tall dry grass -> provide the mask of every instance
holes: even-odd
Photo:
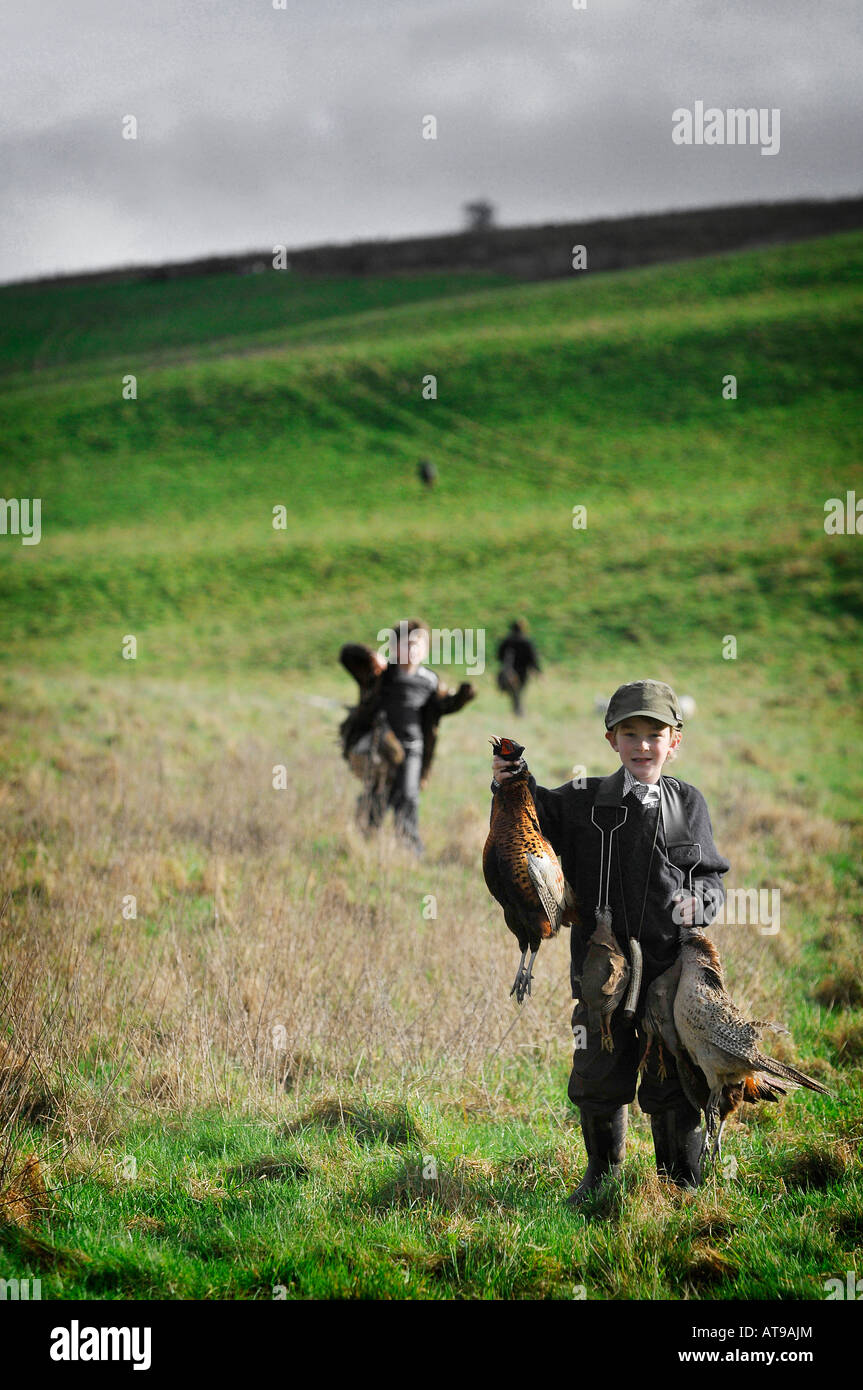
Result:
[[[567,1011],[566,991],[540,990],[531,1008],[516,1014],[507,997],[518,954],[482,884],[479,867],[486,826],[481,806],[455,806],[442,834],[432,830],[430,858],[418,865],[388,830],[367,842],[352,823],[357,787],[337,754],[327,722],[308,740],[291,744],[288,790],[272,790],[272,765],[285,760],[285,748],[252,734],[238,736],[232,717],[212,716],[223,740],[213,755],[206,746],[211,727],[191,701],[173,727],[158,696],[147,727],[110,702],[94,702],[102,733],[46,730],[36,760],[7,783],[0,866],[9,897],[0,948],[5,969],[15,961],[33,984],[25,1005],[19,990],[3,1013],[8,1036],[35,1035],[36,1019],[61,1011],[66,1030],[51,1073],[79,1071],[96,1090],[116,1070],[113,1093],[143,1106],[172,1109],[203,1103],[250,1104],[312,1084],[343,1085],[481,1076],[490,1060],[553,1047]],[[566,978],[565,951],[549,950],[547,977]],[[122,917],[129,896],[136,898],[136,918]]]
[[[44,1123],[64,1143],[101,1144],[122,1107],[167,1116],[202,1105],[248,1110],[302,1102],[335,1088],[421,1087],[425,1093],[500,1096],[508,1074],[523,1061],[562,1061],[569,1050],[568,942],[551,943],[540,953],[534,997],[520,1012],[507,996],[519,954],[481,880],[480,858],[487,825],[486,734],[497,713],[472,709],[445,727],[433,783],[422,810],[429,855],[418,864],[387,830],[366,841],[352,824],[357,787],[340,758],[333,737],[339,712],[291,693],[238,696],[201,688],[95,686],[82,680],[55,690],[31,685],[10,708],[3,753],[11,772],[4,788],[0,867],[7,899],[0,932],[0,1036],[53,1101]],[[713,806],[717,841],[735,864],[734,882],[756,883],[770,863],[802,906],[839,911],[824,853],[844,844],[846,832],[825,817],[724,781]],[[800,949],[789,917],[776,939],[749,928],[727,928],[719,940],[735,995],[756,1017],[782,1017]],[[560,725],[537,718],[531,737],[546,758]],[[11,1149],[24,1112],[7,1106],[0,1121]],[[288,789],[274,791],[271,770],[281,762],[288,767]],[[137,917],[122,915],[133,895]],[[584,736],[596,734],[585,714]]]

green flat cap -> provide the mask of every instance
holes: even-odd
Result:
[[[683,717],[679,702],[672,688],[665,683],[654,680],[642,680],[620,686],[611,697],[605,715],[606,728],[610,730],[622,720],[639,716],[657,719],[666,725],[678,729],[682,727]]]

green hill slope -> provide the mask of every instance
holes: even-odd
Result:
[[[860,565],[853,537],[824,537],[824,501],[853,487],[859,466],[863,236],[850,235],[791,247],[572,282],[475,290],[429,282],[429,299],[382,310],[367,286],[342,300],[343,286],[299,281],[278,348],[270,342],[273,300],[260,312],[263,279],[133,287],[152,301],[121,332],[122,315],[106,319],[97,344],[88,339],[89,315],[64,367],[10,377],[0,411],[6,450],[4,494],[42,497],[43,539],[37,548],[2,540],[3,655],[102,665],[119,629],[147,636],[152,661],[161,675],[187,668],[191,641],[198,669],[254,663],[313,667],[328,661],[347,621],[378,628],[408,610],[424,611],[438,626],[496,627],[513,608],[526,612],[550,657],[597,656],[619,641],[708,657],[726,631],[747,635],[767,663],[799,660],[794,641],[803,632],[850,641],[861,613]],[[164,365],[147,325],[172,323],[171,340],[201,341],[214,327],[202,310],[202,287],[209,303],[246,294],[235,321],[249,331],[226,356]],[[421,455],[434,457],[441,477],[435,493],[423,496],[415,472]],[[40,290],[44,323],[68,313],[68,292]],[[18,363],[33,355],[33,317],[20,327]],[[136,374],[138,399],[122,400],[122,376]],[[288,506],[287,530],[273,531],[272,508]],[[722,399],[723,377],[737,376],[738,400]],[[425,374],[437,376],[438,399],[421,398]],[[571,527],[575,505],[587,506],[587,529]],[[92,291],[123,304],[122,285]]]

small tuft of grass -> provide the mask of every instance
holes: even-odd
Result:
[[[127,1229],[134,1231],[140,1231],[146,1234],[160,1235],[166,1233],[167,1229],[165,1221],[146,1213],[135,1213],[126,1220]]]
[[[846,1213],[837,1213],[835,1220],[836,1241],[841,1248],[856,1249],[863,1246],[863,1211],[855,1211]]]
[[[0,1123],[5,1123],[13,1119],[23,1123],[43,1124],[52,1120],[58,1112],[59,1104],[50,1088],[39,1075],[36,1068],[30,1059],[15,1050],[8,1044],[0,1041]]]
[[[711,1215],[700,1220],[694,1230],[693,1234],[696,1239],[709,1241],[726,1240],[736,1231],[736,1223],[718,1215]]]
[[[450,1213],[467,1214],[501,1212],[511,1203],[494,1189],[495,1168],[489,1161],[469,1156],[459,1156],[450,1164],[436,1164],[434,1175],[426,1176],[428,1169],[421,1158],[404,1163],[395,1174],[388,1177],[379,1185],[369,1204],[375,1210],[427,1207]]]
[[[812,1140],[795,1152],[778,1159],[777,1168],[786,1185],[806,1190],[813,1189],[820,1190],[842,1180],[849,1170],[853,1159],[853,1149],[851,1144],[843,1140]]]
[[[28,1227],[35,1223],[38,1218],[46,1213],[49,1207],[49,1197],[40,1161],[35,1153],[26,1154],[20,1164],[8,1164],[6,1174],[0,1186],[0,1224]]]
[[[840,1066],[859,1062],[863,1055],[863,1020],[840,1021],[829,1033],[829,1041],[836,1054],[836,1064]]]
[[[832,970],[820,980],[813,991],[813,997],[818,1003],[830,1008],[854,1008],[863,1006],[863,980],[860,973],[860,963],[848,955],[834,961]]]
[[[337,1097],[325,1097],[313,1105],[298,1121],[292,1122],[285,1127],[285,1133],[292,1136],[312,1128],[328,1130],[343,1130],[351,1133],[361,1143],[384,1142],[397,1147],[422,1146],[422,1135],[407,1105],[396,1103],[369,1106],[354,1102],[344,1102]]]
[[[694,1244],[683,1262],[684,1277],[697,1288],[710,1287],[736,1277],[739,1270],[736,1262],[720,1249],[706,1241],[701,1241]]]

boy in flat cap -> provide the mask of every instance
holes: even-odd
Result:
[[[542,831],[561,859],[563,871],[575,893],[581,922],[571,932],[571,981],[575,1007],[572,1020],[576,1043],[568,1094],[578,1109],[588,1158],[587,1172],[569,1201],[577,1205],[596,1189],[607,1174],[619,1174],[624,1155],[628,1104],[635,1098],[640,1060],[645,1049],[642,1012],[649,983],[671,966],[677,956],[679,925],[712,921],[725,897],[720,877],[730,866],[716,848],[705,799],[696,788],[662,772],[681,742],[683,721],[679,701],[667,683],[644,679],[617,688],[606,710],[606,738],[622,763],[615,774],[547,789],[528,779]],[[687,1099],[668,1051],[660,1061],[655,1048],[649,1050],[637,1094],[642,1111],[650,1116],[658,1172],[680,1186],[694,1187],[700,1182],[700,1116]],[[644,969],[633,1022],[625,1020],[622,1000],[602,1031],[590,1026],[582,976],[594,928],[609,910],[613,935],[630,964],[641,954]],[[522,766],[494,756],[492,791]]]

